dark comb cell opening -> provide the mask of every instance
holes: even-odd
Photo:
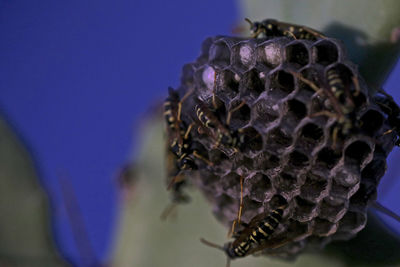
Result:
[[[259,125],[260,127],[265,128],[269,125],[268,124],[274,121],[278,118],[279,113],[272,108],[273,103],[272,103],[267,99],[261,99],[255,103],[253,107],[253,117],[254,123]]]
[[[371,184],[361,184],[359,190],[351,197],[350,202],[353,206],[357,206],[362,209],[363,208],[368,205],[370,201],[376,200],[377,195],[376,186],[377,185]]]
[[[373,160],[368,164],[366,166],[361,172],[361,176],[363,180],[368,180],[372,183],[376,184],[378,183],[380,179],[384,174],[387,168],[387,164],[385,159],[384,158],[380,158],[378,157]]]
[[[220,97],[224,99],[228,98],[229,100],[233,98],[238,94],[239,90],[239,81],[240,77],[238,75],[233,72],[229,70],[225,70],[223,71],[217,71],[215,77],[215,84],[214,88],[215,94],[219,95]]]
[[[295,167],[303,167],[307,165],[309,160],[307,156],[302,153],[301,153],[297,151],[294,151],[290,154],[289,159],[289,164]]]
[[[270,86],[271,90],[275,89],[279,89],[287,94],[289,94],[295,89],[294,86],[294,79],[292,75],[282,70],[281,70],[274,72],[270,77]]]
[[[331,42],[327,41],[324,41],[320,42],[316,45],[313,48],[315,54],[314,55],[316,63],[318,63],[325,66],[329,65],[337,61],[338,59],[338,49],[336,45]]]
[[[297,44],[293,44],[286,47],[286,56],[287,60],[289,63],[293,63],[297,68],[299,68],[308,64],[309,62],[309,55],[307,49],[304,45],[300,43],[295,43]]]
[[[328,203],[328,202],[324,200],[321,205],[320,208],[320,213],[319,217],[326,219],[332,222],[336,222],[342,218],[346,211],[346,207],[345,204],[337,205],[332,205]]]
[[[320,141],[323,137],[323,131],[320,127],[313,123],[308,123],[302,128],[301,132],[301,136],[309,140],[315,141],[316,142]]]
[[[261,93],[265,91],[265,82],[264,80],[260,78],[260,76],[259,72],[255,69],[252,70],[244,74],[243,79],[243,86],[245,87],[245,91],[244,93],[252,96],[256,99]]]
[[[297,178],[287,173],[282,173],[278,175],[273,182],[276,184],[276,188],[279,188],[279,190],[285,192],[289,192],[295,189],[296,188]]]
[[[228,122],[230,127],[235,129],[240,128],[246,125],[250,120],[250,113],[251,111],[248,105],[240,101],[233,104],[232,104],[230,109],[231,113],[230,121],[226,121]]]
[[[365,225],[367,220],[366,215],[362,213],[348,211],[340,222],[340,231],[352,231],[357,232],[362,229]]]
[[[300,120],[304,118],[307,114],[307,109],[304,103],[301,102],[295,99],[292,99],[287,102],[288,104],[288,111],[296,120]]]
[[[254,159],[254,169],[259,170],[266,170],[275,168],[279,166],[279,162],[280,162],[279,158],[273,155],[271,155],[267,153],[261,153],[256,157]]]
[[[250,187],[249,189],[251,193],[256,199],[257,200],[262,202],[264,200],[266,193],[272,189],[272,187],[269,177],[261,173],[258,173],[249,179],[250,183]]]
[[[258,131],[256,131],[253,127],[249,127],[239,131],[239,143],[241,144],[241,148],[244,152],[253,151],[257,151],[261,150],[263,146],[263,142],[262,137]]]
[[[233,172],[230,173],[221,178],[220,182],[224,191],[230,193],[230,195],[240,196],[240,176],[237,174]]]
[[[279,128],[276,128],[270,132],[269,137],[267,144],[267,145],[272,144],[277,144],[281,146],[286,147],[290,146],[292,142],[292,137],[282,132]]]
[[[337,224],[332,223],[326,220],[318,218],[316,218],[315,221],[313,234],[320,236],[327,236],[332,234],[336,231],[337,227]]]
[[[329,169],[333,168],[339,161],[341,157],[341,153],[333,150],[333,149],[329,147],[325,147],[319,151],[318,156],[318,162],[323,164],[324,165]]]
[[[216,165],[220,165],[221,163],[222,162],[229,159],[229,158],[226,154],[221,151],[217,149],[214,149],[209,152],[209,159],[212,163]]]
[[[211,64],[218,68],[224,68],[230,65],[231,51],[227,44],[222,41],[214,43],[210,48],[209,53],[209,60]]]
[[[296,208],[294,216],[294,218],[300,221],[307,221],[312,219],[312,215],[316,207],[316,204],[297,196],[295,199],[296,203]]]
[[[375,110],[368,110],[361,118],[361,127],[364,131],[370,135],[374,135],[381,127],[383,123],[383,119],[384,119],[380,112],[379,112]]]
[[[346,187],[342,185],[341,185],[334,180],[333,181],[331,187],[330,194],[331,196],[340,198],[345,199],[349,198],[351,195],[355,193],[353,189],[355,188],[351,187]]]
[[[301,71],[300,76],[313,83],[318,87],[319,87],[318,76],[318,72],[314,69],[310,68],[306,68]],[[297,78],[298,84],[301,92],[302,89],[312,95],[315,93],[316,93],[316,91],[306,83]]]
[[[346,148],[345,155],[345,162],[350,164],[354,164],[355,163],[358,165],[362,164],[366,158],[367,158],[371,151],[371,149],[368,144],[362,141],[355,141],[350,145]]]
[[[309,174],[308,174],[305,182],[301,188],[301,197],[307,200],[312,201],[318,201],[318,199],[322,196],[323,192],[327,189],[328,182],[324,179],[321,177],[316,177],[315,175]]]

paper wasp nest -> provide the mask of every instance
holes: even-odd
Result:
[[[201,144],[200,150],[214,165],[209,165],[196,158],[197,169],[187,174],[187,179],[200,189],[212,204],[215,216],[228,227],[237,216],[240,199],[240,177],[244,178],[244,189],[242,221],[248,222],[256,215],[287,203],[282,222],[276,231],[276,235],[288,235],[299,239],[273,251],[283,257],[295,255],[310,245],[321,247],[333,240],[350,239],[366,226],[368,204],[376,198],[376,188],[386,169],[386,158],[394,145],[394,133],[382,134],[391,129],[386,115],[374,101],[364,81],[359,75],[356,66],[347,59],[344,47],[338,40],[329,38],[312,41],[282,37],[266,39],[248,39],[218,36],[204,41],[200,57],[194,62],[184,66],[179,92],[180,98],[191,89],[195,91],[183,102],[182,119],[187,125],[196,122],[195,101],[200,101],[210,108],[222,123],[226,124],[228,113],[233,110],[228,127],[234,131],[239,130],[246,136],[246,147],[236,152],[231,149],[215,145],[215,140],[197,126],[191,131],[192,140]],[[328,109],[333,105],[325,95],[316,91],[293,73],[297,73],[321,88],[326,87],[327,71],[332,68],[336,68],[345,86],[355,91],[354,77],[360,85],[354,99],[356,119],[347,134],[337,133],[337,140],[333,141],[333,133],[338,124],[338,117],[326,115],[314,116],[318,112]]]

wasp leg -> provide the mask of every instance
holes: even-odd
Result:
[[[194,92],[194,89],[193,88],[191,89],[186,93],[185,94],[179,102],[178,104],[177,121],[180,122],[181,120],[182,103]]]
[[[243,186],[244,178],[243,174],[240,178],[240,202],[237,217],[238,218],[234,220],[232,224],[231,230],[228,233],[228,237],[231,237],[234,232],[235,234],[235,230],[236,224],[241,224],[241,218],[243,207]]]
[[[210,161],[197,152],[197,150],[196,150],[192,152],[193,156],[205,162],[206,164],[210,166],[214,166],[214,164]]]
[[[245,105],[245,101],[241,101],[241,103],[239,105],[228,112],[226,122],[227,125],[230,125],[230,122],[232,114],[238,110]]]

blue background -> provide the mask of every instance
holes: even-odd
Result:
[[[53,205],[53,226],[57,242],[64,255],[71,261],[77,263],[81,262],[68,223],[68,217],[62,202],[60,179],[63,175],[70,180],[75,192],[90,240],[94,248],[96,262],[106,262],[118,213],[118,191],[116,177],[120,169],[137,146],[134,142],[135,134],[140,127],[140,121],[150,106],[166,95],[167,86],[178,86],[182,64],[193,61],[199,53],[202,40],[215,34],[229,34],[234,25],[237,13],[232,1],[108,1],[104,0],[88,1],[22,1],[0,0],[0,104],[2,113],[22,137],[35,159],[41,180],[48,192]]]
[[[110,1],[22,1],[0,0],[0,101],[1,111],[23,139],[30,150],[36,162],[41,181],[48,192],[53,205],[53,228],[58,245],[65,256],[74,263],[81,263],[72,235],[60,190],[60,177],[64,176],[71,180],[95,254],[91,260],[98,262],[107,262],[118,211],[119,192],[116,179],[119,170],[137,146],[134,141],[141,120],[150,106],[166,95],[167,86],[177,86],[182,65],[193,60],[199,54],[201,42],[205,37],[220,34],[229,34],[239,21],[237,8],[232,1]],[[396,162],[400,157],[398,147],[389,159],[389,168],[380,188],[380,202],[400,213],[399,197],[400,187],[399,177],[400,167]],[[400,63],[384,87],[400,102]],[[400,230],[399,224],[387,221]]]

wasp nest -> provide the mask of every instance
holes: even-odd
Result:
[[[204,40],[200,57],[194,62],[184,66],[181,84],[177,91],[180,97],[188,96],[182,103],[182,122],[186,125],[195,124],[191,133],[191,142],[197,143],[197,149],[209,162],[196,158],[197,169],[190,171],[187,179],[202,191],[213,205],[213,212],[220,221],[229,227],[237,217],[241,194],[240,180],[243,179],[243,208],[241,220],[247,223],[257,214],[270,211],[279,206],[286,205],[282,222],[273,235],[292,237],[292,242],[274,250],[274,254],[286,257],[295,255],[310,245],[321,247],[333,240],[344,240],[352,237],[365,227],[367,220],[367,208],[370,202],[376,199],[376,188],[386,169],[386,158],[394,145],[396,137],[394,133],[385,133],[392,128],[387,115],[375,101],[355,65],[348,60],[342,43],[335,39],[327,38],[312,41],[281,37],[265,39],[249,39],[218,36]],[[242,138],[240,149],[225,146],[217,141],[201,123],[195,109],[199,102],[208,107],[221,124]],[[329,70],[335,71],[347,94],[331,97],[326,93],[334,83]],[[348,106],[342,98],[351,98],[352,105]],[[342,117],[337,113],[344,112]]]

